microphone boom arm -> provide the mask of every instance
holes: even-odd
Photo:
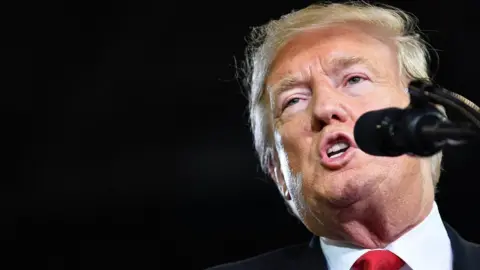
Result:
[[[426,103],[434,103],[455,109],[470,121],[470,123],[460,123],[457,128],[434,127],[430,127],[422,130],[422,133],[432,135],[436,134],[445,136],[453,140],[457,139],[478,138],[480,134],[480,108],[468,99],[456,93],[447,90],[439,86],[426,81],[412,81],[409,86],[409,92],[411,99],[411,106],[416,107],[422,107],[426,105]]]
[[[453,108],[460,112],[464,116],[468,118],[479,130],[480,128],[480,108],[472,102],[466,98],[456,93],[447,90],[437,85],[424,81],[412,81],[409,86],[409,92],[413,102],[421,102],[419,103],[429,102],[439,104],[444,106]]]

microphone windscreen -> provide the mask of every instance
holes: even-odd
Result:
[[[354,138],[357,145],[362,151],[368,154],[376,156],[398,156],[399,154],[393,148],[392,139],[388,131],[389,126],[402,116],[403,110],[399,108],[389,108],[381,110],[370,111],[359,117],[354,127]]]

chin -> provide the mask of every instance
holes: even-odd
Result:
[[[317,198],[327,203],[329,207],[336,208],[345,208],[350,206],[369,197],[375,191],[379,181],[378,178],[372,178],[358,170],[351,169],[351,170],[331,172],[329,176],[324,178],[321,184],[316,185],[315,192]]]

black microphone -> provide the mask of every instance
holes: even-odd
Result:
[[[458,139],[457,144],[462,140],[478,136],[477,132],[467,127],[460,127],[448,120],[444,114],[432,104],[428,103],[420,107],[416,107],[410,106],[404,109],[398,108],[389,108],[368,112],[362,115],[357,121],[354,128],[354,138],[359,148],[366,153],[371,155],[378,156],[396,157],[405,154],[424,157],[431,156],[441,151],[445,145]]]

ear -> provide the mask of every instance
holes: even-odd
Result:
[[[292,199],[290,195],[285,181],[284,176],[281,170],[279,161],[276,153],[273,153],[268,163],[268,171],[271,178],[272,178],[284,199],[288,201]]]

